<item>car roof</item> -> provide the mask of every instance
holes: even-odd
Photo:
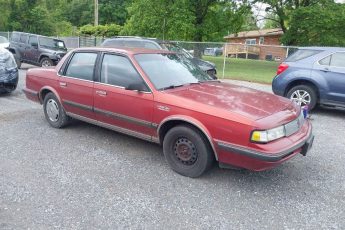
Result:
[[[330,51],[345,51],[345,48],[341,47],[323,47],[314,46],[310,47],[300,47],[297,49],[310,50],[315,50]]]
[[[13,31],[12,34],[16,33],[17,34],[25,34],[29,36],[34,36],[46,38],[55,40],[59,41],[63,41],[63,40],[56,38],[47,36],[41,35],[30,33],[23,32]]]
[[[137,54],[163,54],[161,53],[168,54],[175,54],[175,52],[173,52],[166,50],[149,49],[145,48],[139,48],[121,47],[86,47],[82,48],[78,48],[73,50],[74,52],[79,51],[91,51],[110,52],[114,52],[130,54],[132,55]]]
[[[114,40],[118,40],[135,41],[147,41],[159,43],[171,43],[171,41],[157,39],[157,38],[142,37],[138,36],[116,36],[114,37],[113,37],[105,39],[105,41]]]

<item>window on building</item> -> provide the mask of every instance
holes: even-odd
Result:
[[[248,45],[256,45],[256,39],[246,39],[245,44]]]
[[[264,44],[264,37],[260,37],[259,40],[259,44],[262,45]]]

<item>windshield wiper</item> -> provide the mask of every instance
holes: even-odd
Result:
[[[184,85],[182,84],[180,85],[171,85],[166,87],[160,88],[160,90],[164,90],[171,89],[179,87],[182,87]]]

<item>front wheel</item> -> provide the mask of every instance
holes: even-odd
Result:
[[[52,127],[57,128],[61,128],[68,124],[69,118],[60,103],[56,96],[52,93],[49,93],[45,96],[43,105],[45,116],[48,122]]]
[[[212,149],[208,141],[200,131],[193,127],[185,125],[181,125],[173,128],[169,130],[164,139],[163,144],[163,151],[166,159],[171,168],[178,173],[184,176],[195,178],[200,176],[209,169],[212,165],[214,161],[214,157]]]
[[[311,110],[316,106],[317,100],[317,95],[315,91],[311,86],[307,85],[299,85],[294,87],[289,90],[286,96],[296,103],[301,106],[303,106],[307,105],[309,110]]]

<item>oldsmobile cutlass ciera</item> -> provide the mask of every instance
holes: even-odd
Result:
[[[271,94],[214,80],[183,56],[169,51],[140,49],[92,48],[81,48],[69,52],[56,67],[36,68],[27,71],[25,93],[28,98],[42,104],[46,119],[52,127],[60,128],[66,125],[71,117],[149,141],[161,144],[166,159],[171,168],[184,176],[197,177],[206,171],[217,161],[223,166],[232,166],[257,171],[268,169],[280,164],[298,154],[306,155],[312,144],[314,138],[310,121],[305,118],[302,108],[285,98]]]

